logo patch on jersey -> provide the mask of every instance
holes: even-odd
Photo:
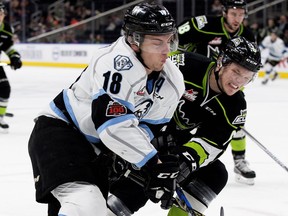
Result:
[[[136,92],[136,95],[140,96],[144,96],[145,94],[145,87],[146,89],[145,85],[143,88]]]
[[[130,59],[126,56],[119,55],[114,58],[114,68],[118,71],[120,71],[129,70],[133,65]]]
[[[127,114],[127,108],[123,105],[115,101],[110,101],[107,107],[106,112],[106,116],[119,116]]]
[[[164,99],[164,97],[159,94],[160,93],[154,92],[153,96],[156,98],[160,100]]]
[[[241,38],[233,38],[235,39],[231,39],[231,40],[234,44],[236,47],[240,45],[239,44],[243,41]]]
[[[185,57],[184,53],[180,53],[182,54],[178,54],[170,56],[171,61],[178,67],[180,66],[184,66],[185,64]]]
[[[153,101],[149,99],[147,100],[146,100],[142,102],[135,107],[135,111],[134,114],[138,119],[142,119],[149,111],[153,104]]]
[[[190,90],[185,90],[185,91],[183,95],[183,97],[190,101],[195,101],[195,100],[197,97],[198,92],[193,90],[194,89],[188,89]]]
[[[197,25],[199,29],[202,29],[205,25],[206,24],[208,23],[206,16],[199,16],[195,17],[195,18],[197,22]]]
[[[208,44],[213,45],[221,45],[222,43],[222,38],[220,37],[215,37],[215,38],[208,43]]]
[[[240,113],[241,114],[237,116],[232,123],[233,124],[244,124],[246,120],[246,118],[247,110],[241,110]]]

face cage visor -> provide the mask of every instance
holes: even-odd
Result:
[[[132,33],[130,40],[128,40],[130,44],[134,44],[138,46],[141,50],[150,53],[157,53],[161,54],[162,53],[173,52],[177,50],[178,48],[178,41],[179,43],[177,31],[174,31],[174,32],[158,34],[148,34]]]

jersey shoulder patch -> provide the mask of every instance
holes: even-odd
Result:
[[[244,124],[246,120],[247,109],[246,111],[246,109],[244,110],[240,110],[240,114],[237,116],[236,117],[232,123],[233,124],[235,125],[240,124]]]
[[[207,23],[208,23],[207,18],[205,15],[200,15],[202,16],[196,16],[195,19],[197,23],[198,29],[200,29],[204,28]]]
[[[117,55],[114,59],[114,68],[118,71],[122,71],[131,69],[131,68],[133,65],[129,57],[121,55]]]

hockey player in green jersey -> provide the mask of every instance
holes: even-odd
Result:
[[[0,2],[0,53],[3,52],[9,57],[10,61],[10,65],[13,70],[15,70],[21,68],[22,64],[21,58],[19,53],[15,50],[14,46],[13,37],[13,30],[8,23],[4,22],[5,16],[7,15],[6,11],[5,6],[4,4]],[[9,127],[9,126],[4,120],[10,96],[11,88],[9,81],[3,67],[1,65],[0,68],[0,133],[8,133]]]
[[[171,56],[172,61],[177,64],[184,76],[185,84],[185,92],[182,97],[174,114],[173,120],[168,124],[162,135],[155,138],[152,142],[160,154],[173,154],[178,155],[180,167],[180,172],[177,178],[179,185],[184,189],[187,199],[192,206],[196,215],[202,216],[211,202],[220,193],[227,183],[228,174],[224,164],[218,159],[226,150],[234,134],[244,126],[246,118],[246,102],[243,91],[241,89],[255,78],[261,65],[261,58],[260,51],[256,43],[251,42],[240,36],[238,36],[228,41],[224,48],[220,53],[216,61],[195,53],[186,52]],[[112,185],[111,190],[112,195],[108,199],[108,206],[117,215],[128,215],[132,214],[144,205],[148,198],[145,198],[145,191],[136,183],[124,177]],[[188,216],[187,212],[181,208],[174,206],[169,211],[169,216]],[[125,212],[125,214],[120,214],[120,212]],[[137,172],[132,169],[132,172]]]
[[[213,17],[204,15],[190,18],[183,21],[181,23],[178,27],[179,45],[179,50],[183,51],[194,52],[204,55],[210,58],[217,56],[221,48],[231,37],[240,35],[251,41],[255,41],[253,33],[242,24],[244,19],[247,15],[247,9],[246,0],[222,0],[223,8],[223,16]],[[254,184],[254,179],[256,176],[255,172],[249,168],[248,163],[245,159],[246,141],[246,137],[244,132],[240,129],[235,135],[231,142],[232,153],[235,164],[234,171],[236,174],[236,181],[252,185]]]

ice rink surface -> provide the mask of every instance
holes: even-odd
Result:
[[[28,154],[27,142],[34,124],[33,119],[62,89],[67,87],[81,74],[81,69],[29,67],[25,66],[19,70],[11,71],[7,66],[6,70],[12,86],[11,98],[8,111],[14,113],[14,118],[5,118],[10,126],[10,134],[0,134],[0,216],[46,216],[46,205],[37,203],[34,198],[34,186],[30,161]],[[222,205],[225,211],[225,216],[288,216],[288,173],[273,160],[256,144],[248,138],[247,147],[247,158],[257,175],[254,187],[234,182],[233,164],[230,146],[222,157],[222,161],[226,164],[229,175],[228,183],[222,192],[212,203],[206,213],[207,216],[218,216]],[[288,114],[288,80],[276,80],[264,86],[260,83],[262,78],[258,78],[246,88],[245,92],[248,103],[248,113],[246,129],[288,167],[288,132],[287,128]],[[167,211],[161,209],[158,204],[149,203],[134,215],[139,216],[163,216],[167,215]]]

